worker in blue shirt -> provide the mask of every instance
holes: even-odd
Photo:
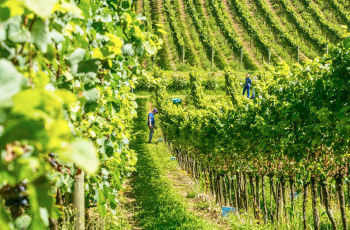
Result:
[[[243,90],[243,94],[244,96],[246,89],[247,91],[247,98],[249,98],[250,94],[250,88],[252,84],[252,80],[250,78],[250,74],[247,74],[245,80],[245,85]]]
[[[148,119],[148,126],[150,131],[149,136],[149,142],[147,143],[152,143],[152,139],[154,131],[154,129],[157,129],[155,125],[155,122],[154,115],[158,113],[157,109],[154,109],[150,114],[149,112]]]

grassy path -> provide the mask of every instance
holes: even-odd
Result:
[[[146,124],[148,111],[147,102],[147,98],[138,98],[137,102],[139,106],[137,110],[139,116],[135,121],[135,130],[134,134],[136,138],[131,144],[132,149],[136,151],[138,155],[138,159],[135,172],[132,178],[131,184],[133,196],[135,197],[135,204],[138,210],[135,216],[138,229],[168,229],[179,229],[183,230],[190,229],[219,229],[218,227],[203,219],[187,209],[182,197],[177,192],[172,183],[168,178],[166,174],[166,170],[170,164],[176,164],[170,161],[170,155],[165,144],[147,144],[148,133],[148,129]],[[154,135],[155,141],[160,135],[160,130],[157,130]]]

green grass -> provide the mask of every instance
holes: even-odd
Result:
[[[148,129],[146,124],[148,111],[147,105],[147,98],[138,98],[137,102],[139,106],[137,110],[139,116],[135,120],[134,134],[136,138],[130,146],[138,153],[138,161],[136,165],[136,169],[131,186],[133,188],[137,204],[140,208],[136,215],[139,224],[142,229],[180,229],[184,230],[189,229],[219,229],[217,227],[199,217],[193,213],[187,210],[186,206],[183,202],[183,198],[174,190],[172,184],[166,176],[165,171],[167,167],[175,167],[171,165],[177,162],[170,162],[170,155],[168,148],[163,142],[156,144],[147,144],[148,133]],[[159,128],[154,135],[154,141],[161,137]]]

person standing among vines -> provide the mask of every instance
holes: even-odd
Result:
[[[152,139],[154,131],[154,129],[157,129],[155,125],[155,122],[154,115],[158,113],[157,109],[154,109],[150,114],[149,112],[148,119],[148,124],[150,131],[149,135],[149,139],[148,143],[152,143]]]
[[[252,84],[252,80],[250,78],[250,74],[247,74],[245,80],[245,85],[243,90],[243,94],[242,95],[244,96],[246,89],[247,91],[247,98],[249,98],[250,94],[250,88]]]

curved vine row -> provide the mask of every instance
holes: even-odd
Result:
[[[323,52],[328,43],[327,42],[323,37],[316,35],[312,32],[310,28],[307,27],[303,21],[299,18],[297,14],[293,8],[287,0],[281,0],[280,3],[281,5],[284,9],[287,14],[288,17],[295,26],[298,31],[299,31],[300,35],[306,38],[307,39],[318,48],[319,52]]]
[[[350,16],[345,8],[336,0],[327,0],[330,4],[331,6],[337,13],[348,26],[350,26]]]
[[[340,29],[339,29],[328,22],[321,13],[319,9],[315,3],[310,0],[302,0],[302,1],[307,8],[321,27],[322,28],[325,30],[327,30],[330,36],[337,42],[342,38],[342,34],[343,34]]]
[[[265,19],[272,29],[275,34],[278,34],[279,39],[282,41],[282,45],[284,45],[293,51],[297,50],[297,49],[299,45],[295,39],[290,35],[287,32],[282,26],[281,28],[279,21],[269,8],[265,0],[254,0],[258,8],[261,12],[263,15]]]

